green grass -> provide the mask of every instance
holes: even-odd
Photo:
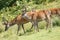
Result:
[[[4,27],[1,23],[0,25],[2,26],[0,26],[2,30],[3,28],[3,30],[0,34],[0,40],[60,40],[60,27],[54,27],[52,30],[52,32],[48,32],[48,30],[44,29],[40,29],[39,32],[34,32],[34,30],[30,32],[31,31],[26,31],[29,30],[30,26],[31,28],[31,23],[28,23],[24,25],[26,32],[26,34],[23,33],[22,28],[19,33],[20,34],[21,32],[21,36],[17,35],[16,36],[17,29],[17,25],[13,25],[15,26],[9,28],[8,31],[4,32]],[[41,23],[40,22],[40,24],[41,24]],[[40,27],[40,26],[39,25],[39,27]]]

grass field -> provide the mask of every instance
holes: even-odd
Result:
[[[17,25],[12,26],[6,32],[4,31],[4,25],[2,25],[2,22],[0,21],[0,40],[60,40],[60,26],[55,26],[52,28],[52,31],[50,32],[49,31],[45,29],[46,23],[44,23],[44,21],[43,22],[39,23],[39,32],[34,32],[34,29],[32,29],[32,31],[29,31],[30,28],[31,27],[31,23],[28,23],[24,25],[26,31],[26,34],[23,33],[22,27],[21,30],[19,31],[19,35],[16,35],[17,32]],[[49,9],[49,8],[60,8],[60,2],[53,2],[45,5],[40,4],[40,5],[36,5],[37,7],[36,9]],[[9,19],[9,20],[13,19],[15,16],[13,17],[14,14],[13,15],[10,15],[9,13],[11,12],[12,13],[12,8],[11,8],[11,11],[8,11],[6,12],[4,10],[2,10],[2,14],[0,15],[0,20],[2,20],[2,16],[6,17],[6,19]],[[55,17],[55,19],[53,20],[54,22],[58,22],[56,24],[53,25],[60,25],[60,19]],[[33,5],[33,7],[36,7]],[[9,14],[8,17],[7,14]],[[16,9],[13,7],[13,8]],[[31,6],[32,7],[32,6]],[[20,12],[20,11],[19,12]],[[3,15],[2,15],[3,14]],[[59,23],[58,23],[59,22]],[[20,34],[21,33],[21,34]]]
[[[48,30],[44,29],[40,29],[39,32],[34,32],[34,30],[30,32],[31,31],[26,31],[26,33],[25,35],[21,29],[19,33],[20,34],[21,32],[21,36],[16,35],[17,30],[17,26],[15,24],[14,26],[9,28],[8,31],[4,32],[4,27],[5,26],[1,25],[2,28],[0,28],[1,29],[3,29],[1,33],[0,34],[0,40],[60,40],[60,27],[59,26],[53,27],[52,32],[48,32]],[[26,27],[24,28],[28,30],[30,27],[28,27],[32,25],[31,24],[30,22],[29,25],[27,24],[26,23],[24,27]]]

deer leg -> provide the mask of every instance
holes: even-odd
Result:
[[[50,26],[49,27],[51,31],[52,29],[52,20],[50,18],[49,22]]]
[[[46,20],[47,24],[46,25],[46,31],[48,28],[48,22],[49,24],[48,20]]]
[[[31,28],[32,30],[33,26],[33,24]]]
[[[32,23],[32,25],[30,29],[31,30],[35,24]],[[37,26],[38,26],[38,25],[37,24]]]
[[[18,23],[18,26],[17,35],[20,29],[20,25]]]
[[[37,21],[37,29],[39,33],[38,23]]]
[[[8,27],[6,25],[5,27],[5,31],[7,31]]]
[[[32,25],[30,29],[30,31],[33,27],[33,22]]]
[[[25,33],[24,27],[23,23],[22,26],[24,33]]]
[[[49,28],[49,31],[52,27],[52,21],[50,16],[48,14],[47,19],[47,24],[46,29]]]
[[[33,24],[35,30],[39,32],[38,26],[38,22],[36,21],[34,21]]]

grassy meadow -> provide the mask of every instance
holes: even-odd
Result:
[[[17,30],[17,26],[16,25],[10,28],[9,29],[9,30],[5,32],[3,31],[4,29],[4,27],[0,28],[3,29],[2,32],[0,31],[1,32],[0,35],[0,40],[60,40],[60,27],[58,26],[54,26],[51,32],[47,31],[49,30],[44,29],[40,29],[39,32],[34,32],[34,30],[30,31],[28,30],[30,27],[31,23],[27,23],[29,24],[25,24],[25,26],[24,26],[26,30],[26,33],[24,35],[22,28],[19,32],[20,35],[16,35]]]
[[[0,11],[0,40],[60,40],[60,18],[59,17],[55,17],[55,15],[52,19],[53,23],[53,27],[51,32],[48,32],[50,31],[45,29],[46,25],[46,22],[44,21],[39,22],[39,32],[34,32],[34,27],[30,32],[29,28],[30,29],[32,25],[30,22],[25,24],[24,23],[24,27],[26,32],[24,35],[22,28],[20,27],[19,35],[15,34],[17,33],[17,25],[11,26],[6,32],[4,31],[5,27],[2,23],[2,18],[3,16],[8,20],[10,21],[11,20],[17,16],[19,14],[21,14],[21,10],[16,7],[17,6],[11,6],[13,7],[8,7],[4,8],[1,10]],[[28,4],[30,7],[29,6],[28,11],[30,11],[32,7],[36,7],[37,10],[47,9],[52,8],[60,8],[60,1],[58,0],[59,1],[55,1],[48,3],[46,1],[46,4],[42,4],[36,5],[38,4],[32,4],[32,2],[28,3]],[[15,10],[18,9],[17,11]]]

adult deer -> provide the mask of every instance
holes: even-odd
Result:
[[[51,12],[48,10],[34,10],[36,11],[26,12],[24,14],[24,10],[22,16],[22,17],[27,20],[31,22],[32,22],[32,24],[37,31],[39,31],[38,26],[38,22],[42,20],[46,20],[47,24],[46,28],[51,27],[51,20],[50,15],[51,17]],[[50,26],[49,27],[49,25],[50,25]]]
[[[14,25],[17,24],[18,28],[17,33],[17,35],[20,29],[20,26],[21,24],[24,32],[25,34],[24,25],[23,24],[30,22],[29,21],[21,17],[21,15],[19,15],[12,20],[8,22],[3,16],[3,23],[5,26],[5,31],[7,31],[9,27]]]

